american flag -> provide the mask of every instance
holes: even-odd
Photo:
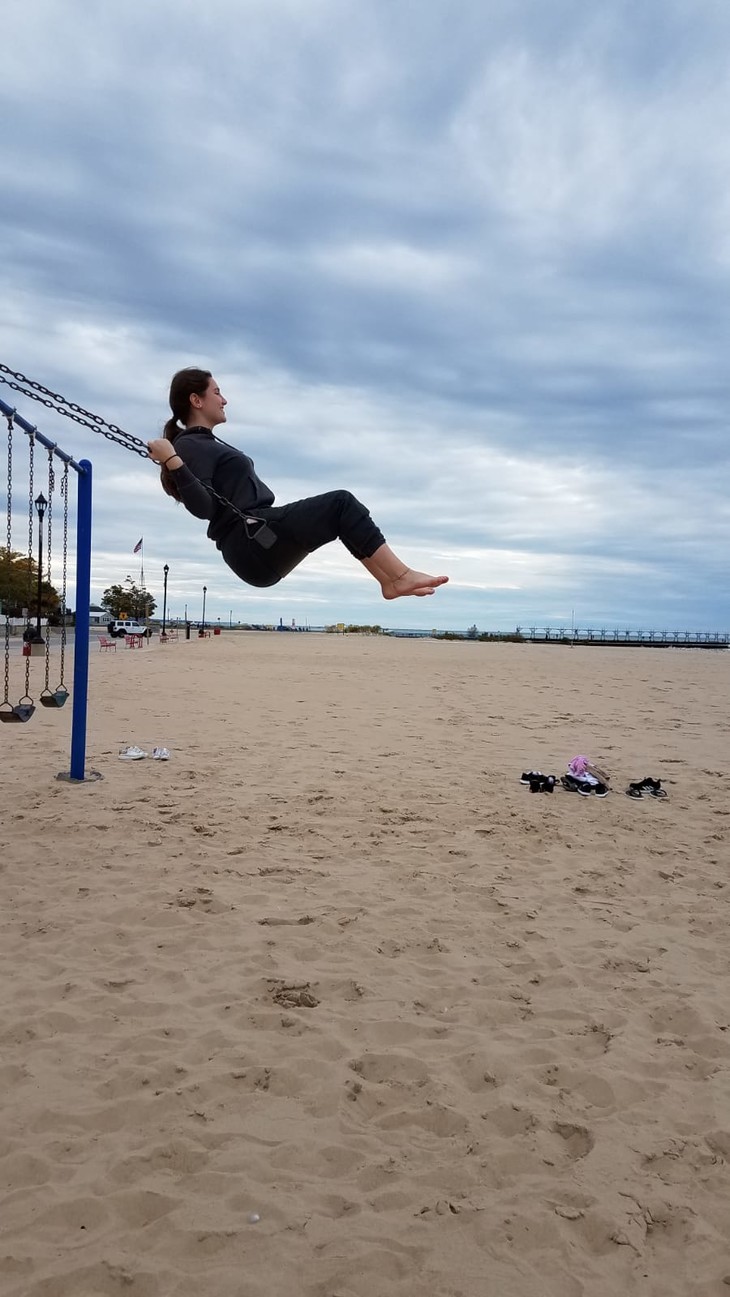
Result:
[[[143,544],[143,538],[140,539],[134,548],[133,553],[136,554],[140,552],[142,548]]]

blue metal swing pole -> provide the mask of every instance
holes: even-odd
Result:
[[[74,781],[84,781],[85,773],[89,657],[92,518],[92,464],[86,460],[81,460],[79,464],[77,499],[77,540],[74,675],[70,771],[69,778]]]

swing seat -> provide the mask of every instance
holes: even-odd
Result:
[[[8,704],[10,710],[5,710],[4,705],[0,705],[0,722],[9,723],[25,723],[32,717],[35,711],[35,707],[32,700],[25,701],[21,700],[19,703],[13,706]]]
[[[41,693],[39,700],[42,705],[48,708],[59,708],[64,706],[69,696],[69,692],[64,686],[60,686],[55,691],[45,690]]]

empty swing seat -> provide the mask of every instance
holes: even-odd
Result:
[[[35,706],[31,699],[21,699],[19,703],[14,706],[8,703],[0,704],[0,722],[9,723],[25,723],[32,717],[35,711]]]
[[[42,705],[48,708],[59,708],[64,706],[69,696],[69,691],[63,686],[59,686],[55,691],[45,690],[41,693],[39,700]]]

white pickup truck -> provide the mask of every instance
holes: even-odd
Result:
[[[132,619],[112,620],[108,625],[108,631],[110,636],[115,637],[121,637],[125,635],[138,635],[151,637],[153,633],[152,629]]]

